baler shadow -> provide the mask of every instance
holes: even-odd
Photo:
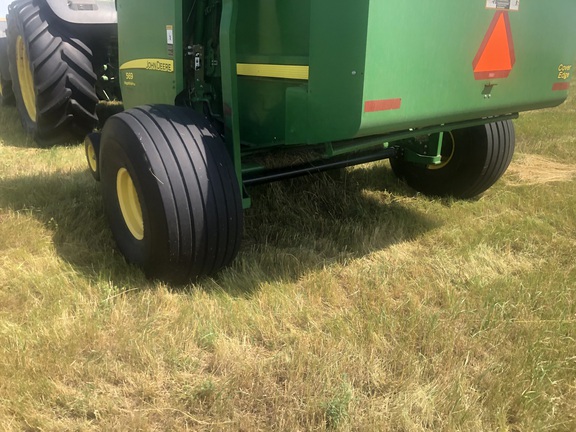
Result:
[[[342,263],[388,247],[396,243],[413,239],[438,225],[437,221],[406,206],[386,190],[380,188],[380,167],[375,172],[355,170],[336,180],[328,175],[320,175],[251,188],[253,207],[245,212],[245,229],[242,248],[233,265],[211,278],[202,279],[188,288],[210,290],[217,288],[236,296],[249,296],[264,283],[278,281],[296,281],[304,275],[332,264]],[[104,214],[99,186],[86,171],[46,174],[0,180],[0,207],[30,214],[51,231],[55,249],[60,257],[90,280],[105,278],[118,285],[142,288],[153,286],[138,269],[126,263],[116,247]],[[180,290],[188,287],[173,287]]]
[[[394,244],[411,240],[438,226],[438,221],[411,208],[403,202],[403,197],[410,193],[408,188],[394,179],[388,178],[394,176],[384,167],[377,166],[364,169],[347,170],[343,176],[324,174],[255,187],[250,190],[254,206],[246,211],[245,232],[241,253],[230,271],[225,271],[218,286],[240,292],[253,290],[259,284],[277,281],[290,282],[296,281],[303,275],[333,264],[341,264],[387,248]],[[385,188],[388,180],[393,189]]]
[[[376,191],[392,193],[396,197],[412,198],[417,197],[421,199],[433,201],[441,204],[446,207],[450,207],[459,202],[474,202],[479,200],[483,195],[470,198],[456,198],[448,196],[427,196],[413,189],[404,182],[396,177],[388,162],[379,162],[353,171],[351,175],[356,181],[361,182],[367,185],[372,184],[371,188]]]

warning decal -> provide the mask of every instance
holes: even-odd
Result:
[[[498,11],[495,15],[476,55],[472,63],[475,79],[479,80],[507,78],[511,71],[515,63],[515,53],[514,46],[508,13],[503,11]]]
[[[520,0],[486,0],[486,9],[502,9],[515,11],[519,11],[519,6]]]
[[[172,25],[167,25],[166,28],[167,43],[168,45],[172,45],[174,44],[173,27]]]

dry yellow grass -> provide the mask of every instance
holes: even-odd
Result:
[[[508,175],[477,201],[434,200],[419,196],[395,180],[385,162],[349,170],[343,180],[319,177],[254,188],[254,208],[247,211],[244,244],[236,263],[213,278],[179,289],[146,280],[138,270],[127,266],[115,247],[103,216],[99,190],[85,169],[82,145],[42,150],[31,148],[15,123],[14,110],[0,109],[0,383],[0,431],[287,431],[333,430],[350,431],[576,431],[576,263],[576,179],[572,176],[576,159],[573,124],[574,101],[558,109],[529,114],[518,121],[519,152]]]
[[[545,157],[536,155],[520,154],[508,169],[508,184],[513,185],[535,185],[552,182],[565,182],[570,181],[576,177],[576,164],[560,163]]]

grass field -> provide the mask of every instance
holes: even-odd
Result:
[[[558,108],[525,114],[517,122],[517,153],[507,175],[476,201],[439,200],[420,196],[395,179],[386,162],[350,169],[342,179],[320,176],[258,187],[252,191],[254,207],[247,211],[243,247],[233,267],[195,285],[176,288],[147,280],[118,254],[104,217],[98,184],[87,173],[82,144],[40,150],[22,134],[15,108],[0,108],[0,431],[179,431],[184,430],[265,431],[575,431],[576,420],[576,98]]]

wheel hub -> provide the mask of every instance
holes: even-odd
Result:
[[[98,168],[97,163],[96,152],[93,144],[89,137],[86,138],[87,142],[86,149],[87,154],[87,158],[90,170],[95,173],[97,172]]]
[[[117,174],[117,196],[123,218],[131,234],[138,240],[142,240],[144,237],[144,226],[141,206],[135,186],[129,172],[125,168],[121,168]]]

